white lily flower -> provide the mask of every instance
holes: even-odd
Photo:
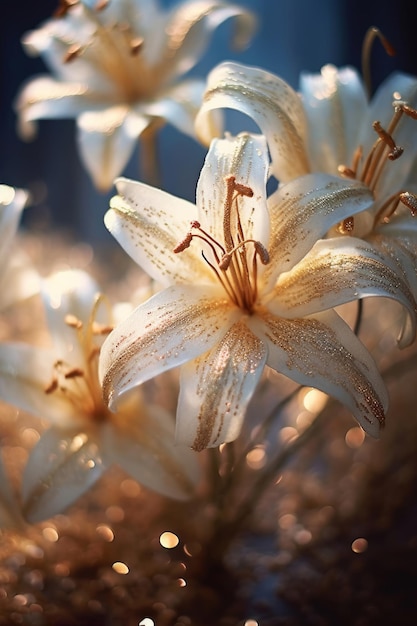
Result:
[[[267,138],[272,160],[271,171],[281,183],[310,172],[325,172],[360,181],[367,185],[373,195],[374,203],[361,215],[344,220],[338,227],[343,233],[362,238],[368,241],[392,263],[396,264],[399,275],[408,282],[414,296],[417,300],[417,277],[415,269],[415,260],[417,252],[417,184],[412,171],[417,155],[417,78],[399,73],[393,74],[383,83],[370,102],[358,73],[351,68],[337,69],[333,66],[325,66],[319,74],[302,74],[300,85],[301,97],[281,78],[261,69],[233,63],[222,63],[209,74],[204,103],[196,121],[196,128],[204,140],[208,141],[206,115],[219,108],[231,108],[249,115],[258,125]],[[399,339],[401,345],[408,345],[414,338],[411,328],[405,325]]]
[[[79,150],[84,163],[98,188],[105,190],[111,187],[114,178],[122,172],[132,153],[138,137],[154,121],[166,120],[184,133],[195,136],[194,121],[204,90],[204,81],[196,78],[182,78],[197,62],[205,51],[212,31],[225,20],[236,17],[235,47],[242,48],[247,45],[255,26],[254,16],[236,5],[214,0],[188,0],[171,10],[163,11],[154,0],[62,0],[59,14],[25,36],[23,42],[28,53],[42,57],[52,74],[32,79],[22,90],[16,103],[22,137],[30,138],[34,132],[34,120],[48,118],[77,118]]]
[[[103,402],[97,368],[98,356],[103,335],[109,332],[108,318],[95,283],[85,272],[73,270],[56,273],[45,282],[43,294],[53,346],[48,350],[23,344],[0,344],[0,396],[4,401],[50,421],[53,425],[41,437],[31,453],[23,477],[23,512],[29,521],[38,521],[60,512],[86,491],[113,464],[117,464],[142,484],[149,488],[174,498],[183,499],[191,495],[200,475],[195,456],[189,449],[174,446],[174,418],[159,406],[146,404],[140,395],[133,394],[122,403],[117,414],[111,413]]]
[[[108,336],[102,347],[99,368],[104,394],[113,410],[124,392],[175,366],[181,366],[181,385],[177,413],[177,439],[198,450],[233,440],[239,434],[243,416],[266,364],[299,383],[320,389],[344,402],[367,432],[377,436],[384,419],[386,392],[373,360],[349,327],[337,315],[332,307],[366,295],[386,295],[399,298],[413,315],[413,303],[407,301],[407,288],[398,281],[392,286],[395,275],[369,246],[358,240],[342,237],[316,243],[334,224],[367,208],[373,199],[364,185],[324,175],[306,176],[288,183],[267,199],[266,189],[269,161],[264,137],[246,135],[213,141],[198,181],[196,206],[147,185],[123,179],[116,181],[118,191],[105,218],[106,226],[133,259],[165,288],[140,306]]]
[[[0,183],[0,310],[5,308],[14,303],[32,296],[39,291],[39,279],[37,274],[21,251],[16,249],[16,236],[22,212],[28,201],[28,195],[26,191],[14,188]]]

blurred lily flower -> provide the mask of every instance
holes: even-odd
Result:
[[[107,190],[128,162],[138,138],[151,125],[167,121],[185,133],[195,137],[194,121],[204,90],[204,80],[196,78],[183,78],[205,52],[212,31],[225,20],[236,17],[235,45],[239,48],[246,47],[255,27],[255,16],[235,5],[215,0],[189,0],[168,11],[161,10],[154,0],[62,0],[57,15],[23,38],[23,44],[29,54],[41,55],[52,74],[32,79],[21,91],[16,102],[21,134],[26,139],[34,134],[34,120],[49,118],[77,118],[79,148],[84,164],[99,189]]]
[[[332,308],[365,295],[385,295],[400,299],[413,316],[413,303],[407,300],[407,290],[368,244],[354,238],[340,237],[325,241],[319,240],[334,224],[369,207],[373,200],[370,191],[358,182],[325,175],[309,175],[292,181],[267,198],[266,189],[269,161],[265,137],[246,134],[213,141],[198,181],[196,206],[144,184],[122,179],[116,182],[119,195],[112,199],[105,221],[111,233],[144,270],[166,288],[141,305],[112,331],[102,346],[99,368],[105,396],[114,411],[123,393],[172,367],[182,366],[177,414],[177,439],[198,450],[233,440],[239,433],[246,408],[266,365],[301,384],[316,387],[344,402],[367,432],[377,436],[384,419],[386,392],[373,360],[351,330]]]
[[[189,450],[174,445],[174,418],[160,407],[144,402],[140,393],[135,393],[126,398],[117,414],[111,413],[104,404],[98,379],[97,365],[102,337],[110,331],[108,315],[95,283],[86,272],[72,270],[55,273],[46,281],[42,289],[53,346],[49,349],[14,343],[0,344],[0,397],[6,402],[50,421],[53,425],[44,432],[31,452],[24,472],[22,489],[24,515],[31,522],[40,521],[62,511],[92,486],[111,464],[117,464],[142,484],[151,489],[174,498],[183,499],[191,495],[199,476],[198,466],[194,454]]]
[[[366,239],[396,266],[399,275],[408,282],[413,294],[417,299],[417,276],[415,270],[415,257],[417,250],[417,182],[414,165],[417,157],[417,79],[398,72],[387,78],[370,101],[359,74],[351,68],[338,69],[330,65],[324,67],[320,74],[302,74],[299,95],[284,80],[264,70],[233,63],[222,63],[209,74],[204,103],[196,121],[196,127],[202,139],[208,142],[206,115],[216,109],[225,107],[237,110],[250,116],[267,137],[272,161],[271,169],[276,178],[283,183],[308,172],[324,172],[363,182],[372,192],[375,203],[359,216],[350,216],[336,227],[342,233]],[[401,345],[408,345],[414,337],[411,327],[405,324],[399,339]]]
[[[14,188],[0,183],[0,310],[5,308],[18,301],[28,298],[39,291],[39,278],[37,273],[23,253],[16,247],[16,237],[22,213],[28,201],[28,195],[26,191]]]

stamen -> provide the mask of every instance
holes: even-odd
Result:
[[[270,260],[269,252],[268,251],[262,243],[258,241],[255,241],[254,244],[255,250],[256,252],[259,256],[262,264],[265,265],[269,264]]]
[[[189,247],[193,238],[193,235],[190,231],[183,240],[174,248],[173,252],[177,254],[178,253],[182,252]]]
[[[340,233],[346,235],[352,233],[352,232],[354,228],[354,218],[355,217],[351,216],[349,217],[344,219],[340,225],[339,225],[338,229]]]
[[[379,121],[374,121],[372,126],[379,136],[382,142],[384,142],[391,150],[387,157],[391,160],[395,160],[400,157],[403,153],[403,148],[396,145],[394,140],[390,134],[382,127]]]
[[[53,377],[51,381],[44,389],[45,394],[49,395],[50,394],[54,392],[58,387],[58,381],[56,377]]]
[[[69,314],[67,315],[66,315],[64,320],[67,325],[73,328],[77,329],[81,329],[83,325],[82,321],[77,318],[76,316]]]
[[[395,109],[398,107],[400,108],[402,112],[413,119],[417,120],[417,110],[411,107],[406,103],[402,101],[394,101],[393,105]]]
[[[64,374],[64,378],[67,379],[81,378],[84,377],[84,371],[80,368],[73,368]]]
[[[142,37],[137,37],[130,40],[130,47],[132,56],[136,56],[140,51],[143,48],[144,40]]]
[[[101,324],[95,321],[94,321],[92,325],[92,333],[95,335],[106,335],[110,333],[114,329],[114,325],[107,325]]]
[[[356,177],[356,172],[352,169],[344,165],[339,165],[337,169],[341,176],[343,176],[348,178],[355,179]]]
[[[396,54],[394,48],[388,40],[377,27],[372,27],[368,29],[363,42],[362,53],[362,71],[363,79],[369,95],[372,93],[370,71],[370,57],[373,44],[376,38],[378,37],[385,51],[389,56],[393,56]]]
[[[417,216],[417,195],[410,192],[404,192],[399,195],[399,200],[408,208],[409,208],[411,213],[413,217]]]

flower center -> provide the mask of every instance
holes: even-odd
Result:
[[[378,136],[364,161],[361,146],[358,146],[354,154],[351,168],[341,164],[337,171],[343,176],[361,181],[368,186],[374,195],[388,162],[397,160],[403,155],[404,149],[396,144],[394,137],[394,133],[402,116],[405,115],[417,121],[417,111],[409,106],[406,102],[398,99],[393,102],[394,113],[387,129],[383,128],[379,121],[373,121],[373,128]],[[413,216],[417,214],[417,196],[409,191],[402,190],[390,196],[386,200],[379,209],[374,221],[374,226],[381,222],[388,222],[401,202],[409,208]],[[354,219],[352,215],[342,222],[339,229],[344,235],[352,232],[354,227]]]
[[[79,415],[89,416],[92,421],[100,422],[105,420],[108,413],[107,407],[103,401],[98,375],[98,359],[100,348],[94,341],[95,337],[106,335],[111,332],[112,327],[98,324],[94,319],[101,298],[98,296],[89,320],[85,327],[82,321],[72,315],[67,315],[64,322],[75,331],[78,344],[81,348],[82,358],[82,367],[73,366],[64,360],[59,359],[54,363],[52,379],[44,389],[45,394],[59,394],[72,403]]]
[[[202,228],[198,221],[192,221],[191,229],[174,250],[175,253],[180,253],[189,247],[193,239],[202,239],[208,246],[209,254],[202,250],[202,256],[213,272],[234,304],[251,314],[258,296],[258,259],[264,265],[269,264],[269,253],[261,242],[245,236],[240,217],[239,204],[239,197],[253,197],[253,191],[250,187],[237,183],[235,177],[231,175],[225,178],[226,192],[223,214],[223,241],[218,241]]]
[[[109,0],[100,0],[91,8],[78,0],[62,0],[55,15],[59,17],[65,17],[68,12],[75,9],[82,11],[87,24],[91,25],[91,38],[86,42],[80,43],[71,39],[67,41],[63,36],[61,42],[67,47],[63,59],[63,63],[70,63],[84,55],[92,70],[102,74],[116,86],[117,98],[112,99],[132,103],[152,95],[156,90],[161,78],[157,72],[148,67],[141,53],[145,41],[134,32],[127,22],[117,22],[105,25],[99,16],[107,7]]]

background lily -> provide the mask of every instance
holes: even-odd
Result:
[[[397,266],[397,270],[402,279],[407,281],[413,294],[417,299],[417,283],[414,260],[417,249],[417,227],[414,216],[417,212],[417,182],[413,168],[417,153],[417,79],[398,72],[387,78],[370,101],[359,74],[352,68],[337,69],[333,66],[325,66],[319,74],[302,74],[299,94],[280,78],[261,69],[233,63],[222,63],[209,74],[204,103],[196,121],[196,127],[202,138],[207,142],[205,116],[216,109],[225,107],[235,109],[248,115],[256,122],[267,137],[272,160],[271,171],[281,183],[310,172],[324,172],[364,182],[373,194],[374,202],[362,215],[352,216],[335,226],[344,233],[366,239],[382,254]],[[404,326],[400,338],[400,345],[408,345],[414,338],[410,327]]]
[[[177,413],[177,439],[199,449],[232,440],[238,435],[246,408],[266,365],[304,385],[316,387],[334,396],[347,405],[366,431],[376,436],[384,419],[386,392],[372,359],[348,326],[333,312],[333,307],[365,295],[386,295],[400,299],[412,312],[413,304],[407,300],[407,288],[370,248],[361,241],[343,237],[317,242],[334,224],[367,208],[373,199],[364,185],[325,175],[301,177],[287,184],[267,199],[266,184],[269,163],[267,146],[263,136],[244,135],[212,142],[198,183],[196,206],[157,189],[125,179],[117,181],[118,196],[114,197],[104,221],[113,235],[139,265],[166,288],[141,305],[109,335],[103,345],[100,358],[100,373],[104,394],[114,410],[121,394],[169,368],[181,365],[180,392]]]
[[[26,191],[14,188],[0,183],[0,311],[13,303],[31,296],[39,291],[39,278],[37,273],[23,253],[18,249],[16,237],[22,213],[28,201],[28,195]]]
[[[111,464],[117,464],[143,485],[168,496],[181,499],[188,497],[192,493],[199,475],[196,459],[191,451],[173,445],[174,431],[174,418],[159,406],[145,403],[140,394],[133,394],[122,403],[117,414],[110,413],[103,402],[97,372],[97,360],[103,335],[109,332],[109,316],[99,298],[97,285],[86,273],[74,270],[56,273],[44,283],[43,294],[53,346],[49,349],[14,343],[0,345],[0,397],[6,402],[51,422],[52,426],[43,433],[31,453],[24,472],[22,490],[24,516],[32,522],[47,518],[63,510],[92,486]]]
[[[195,78],[182,78],[198,61],[207,47],[211,33],[222,21],[234,17],[237,25],[234,43],[239,48],[247,45],[255,25],[254,16],[235,5],[211,0],[185,2],[171,10],[163,11],[154,0],[110,0],[102,2],[87,0],[62,0],[57,16],[49,20],[41,27],[25,36],[23,43],[28,53],[42,56],[53,77],[41,76],[32,80],[22,89],[16,103],[22,137],[29,138],[34,134],[34,120],[49,118],[77,118],[79,150],[84,163],[98,189],[107,190],[128,162],[138,138],[151,125],[167,121],[183,132],[194,136],[194,117],[201,103],[205,81]]]

